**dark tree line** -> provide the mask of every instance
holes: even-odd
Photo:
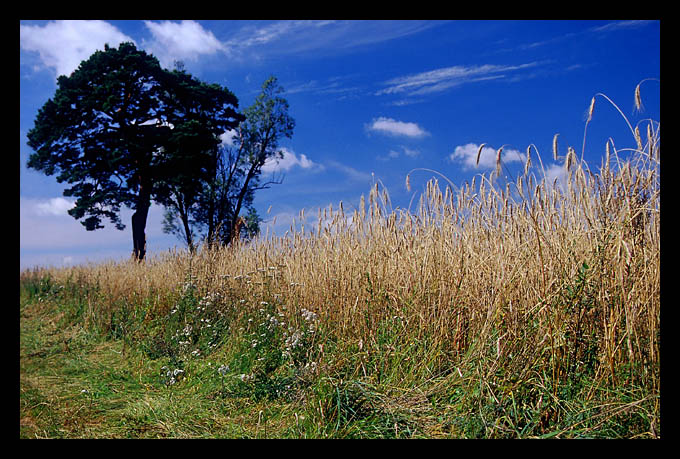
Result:
[[[166,207],[164,230],[179,235],[193,251],[200,237],[203,242],[228,244],[232,241],[237,220],[245,210],[246,232],[252,235],[258,231],[259,219],[252,205],[255,191],[281,181],[261,182],[262,167],[267,160],[281,157],[278,142],[283,137],[291,137],[295,123],[288,113],[288,102],[280,96],[282,90],[274,76],[267,80],[254,104],[242,113],[238,112],[238,100],[232,92],[219,85],[202,82],[185,71],[180,62],[171,70],[163,69],[156,58],[128,43],[123,43],[117,49],[106,46],[81,63],[71,75],[58,77],[56,94],[38,111],[33,129],[28,133],[28,144],[35,152],[29,156],[28,167],[56,176],[58,182],[70,184],[63,195],[76,197],[75,207],[68,211],[90,231],[103,228],[102,219],[107,218],[120,230],[126,228],[119,216],[121,205],[132,209],[133,255],[141,261],[146,253],[145,228],[151,201]],[[235,131],[233,145],[223,145],[220,138],[227,131]]]

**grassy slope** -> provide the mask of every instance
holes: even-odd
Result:
[[[498,333],[471,342],[466,353],[448,361],[435,339],[424,334],[418,339],[407,323],[417,322],[404,305],[402,312],[377,321],[371,342],[346,340],[303,310],[294,326],[284,326],[281,305],[259,302],[230,317],[212,318],[212,327],[186,338],[187,324],[206,324],[199,299],[205,298],[190,287],[172,298],[175,312],[157,316],[129,312],[149,304],[148,297],[122,315],[120,305],[96,324],[86,318],[87,304],[96,312],[110,305],[107,296],[69,281],[59,285],[44,274],[22,279],[20,359],[21,364],[20,429],[21,438],[204,438],[467,438],[604,437],[608,438],[655,437],[659,427],[659,399],[654,389],[643,384],[637,368],[617,367],[618,383],[599,377],[594,364],[556,378],[550,350],[529,354],[519,342],[504,349],[510,356],[515,348],[522,358],[500,360]],[[222,311],[236,310],[225,305],[242,303],[236,297],[221,299]],[[292,346],[293,330],[300,333],[297,347]],[[369,297],[383,297],[373,291]]]
[[[24,297],[21,307],[20,437],[25,438],[198,438],[202,437],[259,438],[266,436],[294,436],[295,419],[292,404],[255,402],[246,398],[216,398],[214,394],[215,384],[202,384],[202,377],[210,372],[205,361],[191,367],[196,376],[170,387],[162,383],[161,362],[150,359],[137,349],[124,346],[122,340],[107,340],[86,331],[80,325],[64,323],[64,315],[55,303],[30,301]]]

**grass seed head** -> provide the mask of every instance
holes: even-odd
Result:
[[[588,110],[586,123],[588,123],[592,120],[592,116],[594,111],[595,99],[595,97],[594,96],[591,100],[591,102]]]
[[[483,147],[487,144],[483,143],[479,146],[476,158],[476,166],[478,166],[481,154]]]

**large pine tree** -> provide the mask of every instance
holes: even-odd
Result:
[[[75,206],[68,212],[90,231],[103,227],[102,218],[107,217],[120,231],[125,227],[118,214],[122,205],[132,209],[133,254],[138,260],[143,259],[146,251],[145,223],[152,200],[166,205],[172,193],[170,187],[178,182],[186,184],[201,177],[204,161],[197,159],[210,156],[208,151],[217,145],[216,138],[227,130],[235,128],[244,117],[234,110],[239,105],[236,97],[226,89],[216,85],[205,85],[182,71],[171,72],[161,68],[157,59],[129,43],[123,43],[117,49],[106,46],[104,51],[97,51],[69,76],[59,76],[57,93],[39,110],[33,129],[28,133],[29,145],[35,152],[29,157],[28,166],[49,175],[57,174],[57,182],[70,184],[63,195],[76,197]]]

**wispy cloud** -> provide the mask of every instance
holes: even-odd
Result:
[[[74,207],[76,201],[68,200],[62,197],[55,197],[57,198],[52,198],[46,201],[39,201],[35,203],[35,211],[37,215],[44,216],[50,215],[53,216],[69,216],[67,212]]]
[[[325,27],[336,21],[292,20],[290,21],[279,21],[262,25],[257,25],[247,26],[243,28],[238,32],[237,36],[227,42],[227,45],[232,48],[249,48],[257,46],[267,45],[272,43],[297,34],[304,34],[312,32]]]
[[[81,61],[85,60],[97,50],[103,50],[105,44],[116,46],[125,41],[134,42],[134,40],[120,31],[114,26],[104,21],[96,20],[61,20],[49,22],[42,26],[20,24],[20,48],[25,51],[37,52],[39,56],[39,62],[36,67],[45,67],[53,70],[56,76],[63,75],[69,75],[77,68]]]
[[[366,129],[369,131],[392,136],[400,136],[412,138],[421,138],[429,135],[429,132],[422,128],[417,123],[400,121],[390,118],[381,117],[372,120],[372,122],[366,125]]]
[[[372,21],[366,20],[285,20],[273,22],[268,22],[245,26],[234,32],[232,37],[224,43],[232,53],[252,55],[253,50],[262,55],[278,56],[311,52],[327,54],[333,54],[364,46],[388,41],[415,34],[439,25],[445,21],[389,20]]]
[[[361,91],[360,87],[353,85],[346,85],[345,83],[349,77],[336,76],[338,77],[333,77],[324,82],[321,82],[317,80],[312,80],[302,83],[294,83],[285,88],[287,94],[309,93],[317,95],[330,96],[334,96],[342,98],[356,94]]]
[[[378,156],[376,159],[383,161],[400,158],[399,157],[403,154],[411,158],[416,158],[421,155],[421,151],[411,148],[401,145],[401,152],[395,149],[391,149],[386,156]]]
[[[404,93],[410,96],[415,96],[429,94],[444,91],[463,84],[496,79],[506,78],[506,73],[536,67],[539,62],[532,62],[518,65],[495,65],[489,64],[473,66],[452,66],[400,77],[393,78],[384,83],[386,88],[379,90],[375,95],[392,94],[400,94]]]
[[[342,173],[352,180],[359,182],[366,182],[371,179],[372,175],[368,173],[360,171],[350,166],[348,166],[339,162],[331,160],[325,163],[330,169],[334,169]]]
[[[625,20],[623,21],[619,21],[611,22],[607,24],[600,26],[594,27],[589,29],[589,31],[594,32],[608,32],[612,31],[625,30],[642,27],[658,21],[648,20]]]
[[[591,27],[581,30],[566,33],[542,40],[528,43],[521,44],[515,47],[504,48],[498,51],[509,51],[520,50],[522,51],[534,49],[559,43],[579,37],[623,30],[628,30],[645,26],[655,22],[651,20],[628,20],[626,21],[614,21],[603,25]]]

